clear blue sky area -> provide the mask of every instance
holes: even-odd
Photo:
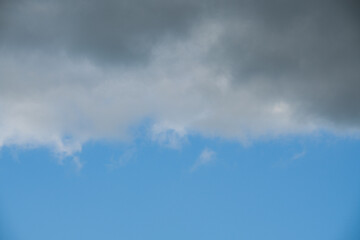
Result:
[[[109,240],[130,239],[191,239],[320,240],[360,239],[360,140],[321,135],[309,137],[281,138],[277,140],[256,142],[246,147],[236,142],[190,136],[180,149],[170,149],[146,140],[137,140],[131,144],[100,142],[87,143],[77,157],[84,165],[80,171],[71,157],[62,159],[61,165],[57,156],[47,148],[26,149],[6,147],[1,150],[0,167],[0,239],[25,240],[104,239]],[[195,166],[205,148],[212,152],[211,159]]]

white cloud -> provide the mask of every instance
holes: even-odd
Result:
[[[216,153],[212,150],[207,148],[205,148],[201,153],[197,160],[195,161],[194,165],[190,168],[190,172],[192,172],[196,170],[200,167],[208,164],[214,161]]]
[[[182,144],[186,139],[187,132],[186,131],[183,125],[174,125],[164,122],[166,123],[154,123],[150,130],[151,138],[154,141],[164,146],[175,149],[180,149],[182,145]]]
[[[125,150],[120,157],[116,158],[116,160],[113,156],[110,160],[110,163],[106,164],[107,167],[112,170],[117,168],[122,167],[129,163],[132,160],[134,160],[136,153],[136,149],[134,148],[128,148],[130,149]]]
[[[274,166],[283,168],[287,168],[296,162],[296,161],[301,159],[305,157],[307,153],[306,150],[302,150],[302,151],[294,153],[290,158],[280,160],[275,163],[274,162]]]
[[[77,171],[79,171],[83,168],[84,164],[84,163],[80,161],[79,157],[75,156],[72,158],[72,161],[75,166]]]
[[[293,155],[291,159],[294,161],[295,160],[302,158],[306,155],[306,151],[304,150],[302,151],[297,153]]]

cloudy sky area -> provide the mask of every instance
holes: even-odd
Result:
[[[353,0],[81,0],[0,0],[0,240],[91,240],[198,239],[215,240],[224,239],[265,240],[358,240],[360,235],[360,25],[359,2]]]
[[[359,92],[360,44],[359,18],[356,1],[280,1],[231,1],[170,1],[154,0],[117,1],[113,0],[97,1],[74,1],[34,0],[30,1],[2,1],[0,11],[0,146],[14,145],[27,146],[49,146],[59,153],[70,154],[80,151],[83,144],[90,140],[113,139],[127,140],[133,137],[129,130],[146,120],[150,122],[149,133],[153,139],[170,145],[189,134],[238,140],[244,144],[258,139],[297,134],[309,134],[319,131],[326,131],[337,134],[357,134],[360,126],[360,96]]]

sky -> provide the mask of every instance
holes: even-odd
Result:
[[[0,240],[87,239],[272,239],[356,240],[360,238],[360,29],[359,4],[353,0],[221,0],[102,0],[2,0],[0,4]]]

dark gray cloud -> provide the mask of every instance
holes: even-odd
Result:
[[[6,0],[0,2],[0,114],[0,146],[8,144],[34,144],[55,146],[58,151],[68,154],[81,149],[81,144],[91,139],[110,138],[124,138],[127,129],[145,118],[153,118],[154,124],[150,132],[152,139],[166,145],[178,145],[188,132],[196,132],[204,135],[234,138],[244,141],[257,137],[310,132],[322,129],[334,132],[358,132],[360,128],[360,25],[359,2],[352,0],[331,0],[327,1],[263,0],[194,0],[131,0],[122,1],[68,0],[61,1],[49,0]]]
[[[228,28],[215,51],[213,58],[222,59],[215,63],[231,71],[234,84],[240,87],[244,84],[258,85],[261,90],[257,93],[266,97],[284,99],[291,102],[296,106],[299,117],[318,117],[336,124],[346,126],[359,127],[360,121],[360,77],[359,73],[360,65],[360,44],[359,5],[354,1],[244,1],[230,2],[229,5],[235,7],[226,12],[233,14],[226,23]]]
[[[27,48],[50,51],[64,51],[68,54],[91,58],[99,63],[103,61],[114,61],[122,63],[141,61],[147,58],[149,53],[156,42],[163,37],[183,37],[197,16],[200,9],[197,3],[188,0],[176,1],[151,0],[147,1],[137,0],[126,0],[122,1],[110,0],[99,1],[93,0],[86,1],[82,0],[64,1],[48,0],[16,1],[4,2],[2,8],[3,14],[0,35],[2,45],[7,47],[22,48]]]

